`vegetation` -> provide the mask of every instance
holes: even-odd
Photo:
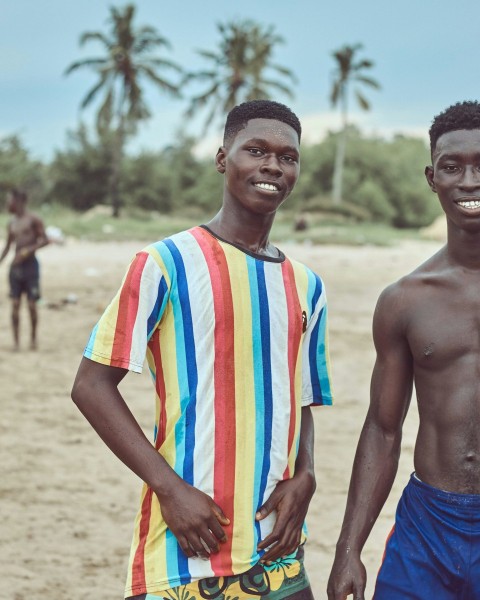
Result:
[[[217,116],[223,117],[238,103],[255,99],[270,99],[278,93],[293,98],[293,93],[289,85],[297,80],[288,68],[270,62],[275,46],[284,42],[283,38],[275,33],[272,26],[264,28],[250,19],[242,22],[233,22],[217,25],[220,36],[217,52],[202,50],[197,51],[211,66],[205,70],[188,74],[184,82],[206,82],[207,89],[192,98],[186,116],[191,117],[210,105],[205,124],[204,133]],[[286,80],[289,80],[288,84],[278,80],[271,79],[268,74],[271,70]]]
[[[358,52],[364,47],[360,44],[345,45],[331,54],[336,61],[330,98],[333,107],[339,105],[342,119],[342,130],[337,140],[337,148],[333,178],[333,185],[332,198],[334,205],[338,206],[342,200],[343,175],[348,131],[348,117],[350,89],[352,85],[357,86],[353,89],[357,102],[362,110],[370,110],[370,103],[361,91],[361,86],[368,86],[375,89],[379,89],[381,85],[374,79],[366,75],[365,71],[371,69],[374,63],[368,59],[357,59]]]
[[[92,69],[99,79],[82,100],[82,109],[102,95],[97,114],[96,130],[90,131],[82,124],[68,134],[65,148],[58,150],[49,165],[33,159],[17,135],[0,139],[0,203],[6,197],[1,192],[15,185],[27,189],[32,206],[44,216],[46,223],[61,227],[66,234],[91,239],[152,239],[209,219],[218,209],[224,181],[213,167],[212,157],[201,159],[193,153],[195,139],[179,133],[175,142],[161,151],[125,154],[125,142],[135,134],[139,122],[151,116],[144,98],[144,82],[153,83],[161,91],[178,97],[187,84],[206,84],[206,89],[189,100],[188,116],[207,110],[205,127],[226,114],[235,104],[250,99],[276,97],[279,93],[291,97],[294,73],[272,61],[275,48],[284,41],[273,29],[250,20],[216,25],[220,36],[216,51],[200,50],[200,54],[209,65],[204,71],[184,74],[181,67],[157,54],[158,50],[169,49],[168,41],[152,27],[134,27],[135,6],[130,4],[122,9],[110,7],[109,30],[83,33],[79,43],[95,42],[103,47],[103,55],[73,62],[66,71],[67,75],[81,68]],[[345,45],[333,53],[336,65],[331,93],[332,105],[340,107],[343,129],[329,134],[322,142],[302,148],[302,173],[297,187],[276,221],[274,232],[276,239],[309,240],[313,242],[383,243],[432,222],[440,210],[424,180],[423,167],[430,161],[428,148],[421,139],[399,136],[391,140],[366,136],[348,122],[349,99],[352,92],[361,108],[367,110],[370,105],[362,90],[365,86],[378,90],[379,83],[367,74],[374,62],[358,57],[362,45]],[[184,80],[176,83],[162,76],[167,68]],[[108,206],[113,207],[113,216],[118,217],[121,203],[124,208],[124,219],[111,219]],[[345,153],[347,136],[349,152]],[[7,218],[3,212],[0,223]]]
[[[418,228],[430,224],[441,211],[424,179],[423,168],[430,161],[428,146],[421,139],[399,136],[391,140],[366,136],[351,125],[348,132],[350,149],[345,163],[344,182],[344,202],[339,206],[332,206],[330,185],[334,167],[338,133],[332,133],[321,143],[302,147],[301,177],[285,208],[292,232],[294,221],[303,216],[312,227],[388,226],[400,229]],[[119,184],[126,212],[145,225],[151,220],[181,217],[191,223],[207,219],[217,211],[224,181],[214,168],[212,158],[200,159],[192,153],[193,139],[181,136],[175,144],[158,152],[145,152],[123,158]],[[1,172],[18,176],[18,182],[27,182],[27,190],[32,191],[31,200],[34,207],[48,206],[55,212],[60,207],[83,213],[108,205],[108,183],[109,157],[103,146],[81,126],[77,132],[70,132],[66,149],[58,152],[50,165],[42,165],[31,159],[17,139],[14,145],[10,138],[0,145],[0,164],[9,165]],[[82,219],[72,217],[68,224],[68,232],[84,235]],[[115,228],[117,234],[124,227],[119,223]],[[321,240],[321,234],[315,234],[315,239]]]
[[[104,56],[80,60],[73,63],[65,70],[67,75],[81,68],[91,68],[98,76],[98,82],[88,91],[81,104],[82,109],[87,106],[103,91],[104,96],[97,114],[97,129],[101,137],[100,141],[110,156],[109,192],[114,216],[118,216],[120,209],[119,179],[124,148],[127,137],[135,132],[137,123],[152,116],[145,102],[140,80],[144,78],[152,82],[162,91],[175,96],[179,96],[179,89],[178,85],[160,76],[159,72],[167,68],[181,74],[181,68],[173,62],[151,53],[158,48],[169,48],[169,42],[159,34],[154,27],[146,26],[136,29],[133,25],[135,6],[130,4],[121,9],[111,7],[109,20],[110,30],[108,34],[99,31],[83,33],[79,40],[81,45],[91,41],[99,42],[103,47],[105,52]]]

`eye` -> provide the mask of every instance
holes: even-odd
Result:
[[[457,172],[459,168],[457,165],[448,164],[442,166],[442,170],[446,172],[447,173],[455,173]]]
[[[260,148],[256,147],[252,147],[247,149],[250,154],[257,156],[259,156],[263,154],[263,152]]]
[[[293,163],[297,162],[297,159],[294,157],[289,155],[285,155],[281,157],[284,161],[289,163]]]

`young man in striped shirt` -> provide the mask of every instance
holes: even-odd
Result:
[[[314,598],[303,565],[304,521],[315,487],[313,463],[313,421],[309,406],[332,403],[328,356],[325,289],[320,278],[307,267],[287,257],[268,240],[275,213],[293,189],[299,176],[301,127],[297,116],[284,105],[269,101],[251,101],[235,107],[227,117],[223,144],[216,156],[216,169],[225,179],[222,208],[210,222],[152,244],[135,255],[119,291],[92,332],[71,394],[76,404],[111,450],[145,482],[133,537],[125,596],[137,600],[164,598]],[[140,372],[146,357],[155,387],[156,415],[153,444],[146,438],[120,394],[118,385],[128,371]]]

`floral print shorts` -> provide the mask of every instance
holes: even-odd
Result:
[[[262,598],[266,600],[281,600],[295,597],[299,592],[306,591],[298,598],[313,599],[308,578],[304,566],[304,549],[302,545],[293,553],[267,564],[258,563],[248,571],[240,575],[204,579],[152,594],[143,594],[131,597],[128,600],[241,600]]]

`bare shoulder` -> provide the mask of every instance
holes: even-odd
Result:
[[[32,224],[38,225],[42,225],[43,227],[43,221],[41,217],[35,213],[31,213],[29,212],[28,214]]]
[[[402,330],[406,327],[413,305],[424,288],[431,282],[443,276],[448,269],[445,248],[443,248],[411,272],[386,287],[379,296],[375,311],[374,320],[379,326]]]
[[[420,288],[431,281],[445,275],[449,268],[446,253],[446,248],[444,247],[414,270],[388,286],[383,291],[379,297],[379,304],[383,306],[384,304],[389,308],[394,308],[398,309],[411,301],[411,296],[418,293]]]

